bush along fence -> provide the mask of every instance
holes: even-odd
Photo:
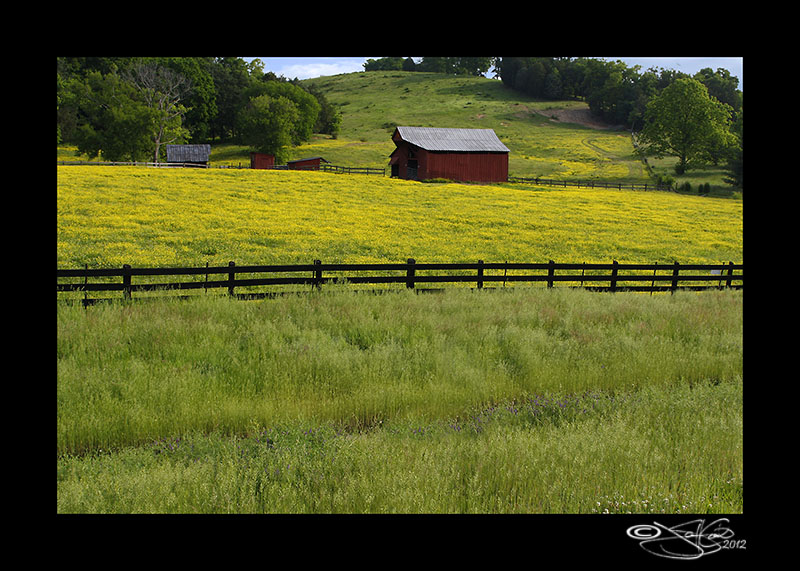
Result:
[[[89,299],[89,292],[121,292],[121,300],[132,300],[135,292],[167,291],[173,295],[176,291],[191,290],[227,289],[227,295],[241,299],[260,299],[297,291],[263,291],[253,292],[251,288],[296,285],[308,286],[305,292],[319,290],[326,284],[397,284],[416,291],[442,291],[421,286],[432,284],[475,284],[475,289],[495,288],[518,282],[540,283],[549,287],[575,287],[596,291],[619,292],[674,292],[678,290],[743,289],[743,264],[665,264],[577,263],[557,263],[551,260],[546,263],[487,263],[481,260],[474,263],[418,263],[412,258],[403,263],[324,264],[318,259],[311,264],[238,266],[232,261],[226,266],[185,268],[134,268],[126,264],[121,268],[85,269],[57,269],[59,300],[83,302],[84,306],[109,299]],[[152,282],[153,276],[193,276],[192,281]],[[83,292],[83,298],[69,297],[67,292]]]

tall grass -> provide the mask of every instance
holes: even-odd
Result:
[[[208,296],[189,303],[163,300],[125,306],[102,305],[86,309],[67,305],[58,306],[58,449],[61,454],[120,447],[193,430],[241,433],[253,422],[265,425],[293,421],[332,421],[358,427],[372,425],[383,419],[439,419],[458,415],[475,406],[538,394],[576,394],[587,390],[618,391],[713,379],[728,380],[741,377],[741,294],[730,292],[666,296],[608,295],[582,291],[531,289],[508,292],[451,291],[437,296],[399,292],[380,296],[339,292],[287,297],[261,302],[240,302]]]
[[[671,388],[648,388],[615,398],[594,398],[594,408],[564,413],[557,405],[510,405],[455,423],[414,424],[388,421],[381,428],[359,432],[345,432],[332,427],[270,426],[233,439],[217,433],[162,440],[116,453],[79,458],[65,457],[58,461],[58,511],[64,513],[667,513],[738,513],[743,508],[741,383],[731,382],[717,385],[702,383]]]

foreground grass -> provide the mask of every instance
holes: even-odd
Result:
[[[284,425],[256,428],[245,436],[229,437],[217,432],[161,440],[143,447],[81,458],[65,457],[58,460],[57,508],[60,513],[737,513],[743,511],[741,383],[729,382],[716,385],[702,383],[672,388],[648,388],[615,397],[597,395],[567,400],[514,402],[455,421],[420,424],[387,421],[382,426],[363,432],[344,432],[334,426]]]
[[[652,296],[531,288],[505,292],[450,291],[441,295],[328,293],[255,302],[211,298],[194,301],[58,308],[58,509],[62,512],[442,512],[741,511],[741,463],[742,294],[731,291]]]

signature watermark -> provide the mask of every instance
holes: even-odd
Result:
[[[746,543],[745,539],[734,540],[734,532],[729,526],[730,521],[726,518],[719,518],[706,525],[705,519],[698,519],[670,527],[655,522],[651,525],[647,524],[631,526],[627,530],[627,535],[631,538],[639,541],[641,546],[644,550],[657,556],[671,559],[690,560],[695,559],[712,554],[724,549],[745,549]]]

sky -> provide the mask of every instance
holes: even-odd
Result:
[[[361,71],[367,59],[380,59],[376,57],[260,57],[266,70],[290,79],[294,78],[303,79]],[[629,66],[640,65],[643,71],[651,67],[671,69],[693,75],[702,68],[710,68],[715,71],[718,67],[726,69],[733,75],[739,78],[739,89],[743,89],[743,57],[652,57],[648,58],[636,57],[600,58],[609,61],[621,60]],[[246,57],[242,59],[249,61],[256,58]]]

